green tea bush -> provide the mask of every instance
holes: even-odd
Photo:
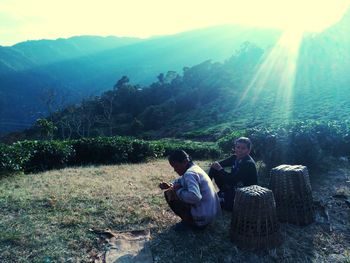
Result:
[[[224,153],[229,153],[231,152],[234,141],[236,139],[243,136],[247,136],[247,131],[243,130],[239,130],[241,131],[234,131],[231,133],[219,139],[217,143],[220,148],[223,152]]]
[[[282,164],[300,164],[305,165],[311,169],[315,169],[319,168],[324,160],[329,157],[350,156],[350,142],[349,123],[331,122],[306,121],[308,122],[298,122],[276,126],[260,127],[249,129],[243,132],[235,132],[218,140],[219,147],[225,152],[229,152],[232,145],[233,140],[243,135],[248,137],[252,140],[253,146],[252,154],[255,159],[261,160],[266,164],[267,171],[276,166]]]
[[[156,142],[152,142],[140,140],[133,140],[132,143],[132,153],[129,157],[129,161],[134,162],[139,162],[144,161],[150,158],[158,158],[163,156],[164,154],[164,146]]]
[[[106,164],[130,162],[140,162],[152,158],[166,157],[173,151],[177,149],[182,149],[189,153],[194,159],[199,159],[216,158],[220,156],[221,152],[219,148],[213,143],[203,143],[188,141],[167,140],[149,141],[141,140],[128,137],[99,137],[97,138],[88,138],[72,141],[72,145],[76,153],[74,158],[71,163],[80,165],[89,164]]]
[[[215,159],[221,156],[221,150],[216,144],[207,142],[201,142],[170,140],[162,140],[158,142],[163,145],[164,149],[164,156],[167,156],[171,154],[174,150],[181,149],[187,152],[194,160],[198,159]]]
[[[350,126],[348,122],[314,122],[308,121],[276,126],[261,127],[233,132],[221,138],[217,143],[203,142],[197,142],[186,140],[165,139],[156,141],[149,141],[141,140],[130,137],[108,137],[86,138],[69,141],[22,141],[9,146],[0,144],[0,172],[10,172],[17,171],[34,172],[60,168],[69,165],[104,164],[113,164],[129,162],[141,162],[150,158],[167,157],[173,150],[182,149],[189,153],[193,159],[216,159],[221,157],[222,153],[230,154],[234,139],[243,136],[249,137],[253,144],[252,156],[256,159],[264,162],[267,171],[280,164],[299,164],[306,165],[311,169],[319,167],[325,158],[329,157],[350,156]]]
[[[302,126],[297,125],[290,127],[282,127],[271,129],[262,128],[258,129],[252,129],[248,131],[250,137],[254,146],[254,152],[257,158],[262,160],[265,164],[268,171],[269,170],[274,167],[281,164],[300,164],[305,165],[310,168],[315,168],[322,159],[322,151],[315,135],[310,129],[303,129]]]
[[[95,138],[86,138],[75,140],[71,142],[74,149],[76,153],[75,157],[72,159],[71,164],[85,165],[86,164],[109,164],[126,162],[128,161],[128,157],[132,152],[132,143],[128,140],[124,138],[118,137],[99,137]]]
[[[130,162],[139,162],[147,160],[147,159],[162,156],[163,152],[163,147],[159,144],[127,137],[98,137],[96,138],[84,138],[79,140],[75,140],[71,142],[76,154],[74,158],[71,160],[71,164],[79,165],[90,164],[112,164]]]
[[[68,142],[62,141],[23,141],[12,144],[12,147],[19,157],[23,159],[22,166],[22,170],[28,173],[48,170],[53,169],[58,169],[66,166],[69,160],[74,155],[74,151],[72,147]]]
[[[27,154],[26,154],[22,151],[20,151],[16,150],[13,146],[3,145],[5,144],[0,144],[0,174],[10,173],[20,171],[24,170],[23,169],[24,163],[27,162],[31,155]]]
[[[321,148],[324,152],[336,157],[341,156],[349,156],[350,152],[350,123],[345,121],[340,123],[336,121],[330,121],[328,122],[316,122],[310,125],[313,131],[316,135]]]
[[[203,143],[188,141],[163,140],[155,141],[148,141],[136,139],[129,137],[117,137],[108,137],[86,138],[69,141],[20,141],[10,146],[6,145],[0,145],[0,172],[14,171],[35,172],[61,168],[70,165],[105,164],[114,164],[130,162],[134,163],[145,161],[151,158],[157,158],[166,156],[176,149],[182,149],[186,151],[195,159],[218,158],[221,153],[220,149],[213,143]]]

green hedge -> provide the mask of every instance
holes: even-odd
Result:
[[[229,152],[228,148],[232,148],[232,141],[240,136],[247,136],[252,140],[253,146],[252,155],[257,159],[261,160],[265,163],[268,170],[280,164],[300,164],[305,165],[312,169],[320,167],[327,158],[331,157],[350,156],[350,124],[346,122],[326,122],[308,121],[306,122],[298,122],[285,125],[266,127],[261,127],[233,133],[220,139],[218,143],[223,152]]]
[[[74,155],[74,150],[72,146],[69,142],[63,141],[21,141],[23,142],[18,142],[12,145],[13,149],[22,157],[23,161],[21,165],[23,171],[29,173],[62,168],[66,166],[68,162]]]
[[[139,162],[147,160],[149,158],[154,158],[162,156],[164,150],[161,146],[154,143],[127,137],[98,137],[96,138],[87,138],[71,141],[72,145],[75,151],[75,157],[71,159],[70,164],[76,165],[95,164],[110,164],[130,162]]]
[[[5,172],[23,171],[28,173],[60,168],[73,165],[104,164],[114,164],[130,162],[133,163],[145,161],[151,158],[157,158],[167,156],[172,151],[176,149],[184,149],[195,159],[217,158],[220,154],[220,150],[214,143],[201,143],[164,140],[160,141],[147,141],[126,137],[117,137],[108,137],[86,138],[69,141],[21,141],[9,146],[1,144],[0,147],[1,152],[0,157],[0,172]]]
[[[180,149],[184,150],[185,151],[195,160],[202,159],[215,159],[220,157],[221,155],[221,151],[219,147],[215,143],[203,142],[184,141],[180,140],[161,140],[157,142],[162,145],[164,148],[164,156],[168,156],[169,154],[175,150]]]
[[[240,131],[235,131],[219,139],[217,143],[218,143],[219,148],[225,153],[231,153],[232,148],[234,140],[240,137],[244,136],[248,136],[246,130],[238,130]]]
[[[346,122],[299,122],[291,124],[269,127],[260,127],[243,131],[236,131],[222,138],[216,143],[164,139],[156,141],[148,141],[136,139],[129,137],[109,137],[87,138],[69,141],[21,141],[8,146],[0,143],[0,173],[17,171],[34,172],[60,168],[70,165],[103,164],[113,164],[129,162],[141,162],[151,158],[166,157],[173,151],[177,149],[184,149],[194,160],[203,159],[219,159],[222,153],[230,153],[233,140],[241,136],[246,136],[252,139],[253,147],[252,155],[257,160],[262,160],[268,170],[280,164],[300,164],[305,165],[312,169],[320,166],[328,157],[350,156],[350,124]]]
[[[7,173],[19,171],[23,171],[28,173],[61,168],[65,166],[69,160],[74,154],[74,150],[70,144],[66,142],[56,141],[20,141],[9,146],[5,145],[0,145],[0,173]]]
[[[20,149],[16,148],[13,146],[9,146],[2,144],[0,144],[0,174],[3,173],[9,173],[18,171],[22,171],[24,166],[25,162],[27,162],[30,156]]]

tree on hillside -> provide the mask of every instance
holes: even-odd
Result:
[[[64,139],[70,139],[73,135],[74,131],[73,126],[73,117],[72,117],[75,113],[76,112],[76,108],[74,105],[70,105],[60,112],[56,114],[54,114],[53,119],[55,122],[58,128],[59,133],[58,134],[59,138]]]
[[[64,140],[69,139],[71,139],[73,132],[73,128],[71,124],[70,120],[68,117],[68,115],[62,117],[56,122],[59,130],[59,137]]]
[[[111,136],[113,135],[114,117],[114,112],[116,101],[116,91],[114,90],[112,91],[108,91],[104,93],[101,97],[99,101],[99,105],[102,109],[102,113],[97,116],[97,122],[108,128],[108,135]]]
[[[192,130],[219,124],[223,120],[229,121],[233,119],[235,103],[240,97],[245,85],[244,80],[253,75],[263,53],[261,49],[253,45],[245,44],[234,56],[222,63],[213,63],[209,60],[192,67],[183,67],[183,77],[173,71],[158,74],[158,81],[153,83],[149,86],[141,88],[137,85],[130,84],[128,76],[124,76],[119,79],[111,90],[104,92],[100,97],[86,100],[79,105],[75,105],[56,114],[54,120],[55,124],[59,127],[60,138],[70,138],[96,136],[130,135],[141,136],[145,132],[152,130],[157,130],[156,135],[165,134],[171,136],[176,134],[177,127],[182,127],[181,132]]]
[[[134,118],[134,119],[130,126],[130,134],[133,135],[137,135],[138,133],[143,131],[144,127],[143,123],[139,120],[136,118]]]
[[[157,77],[158,80],[160,84],[164,84],[164,80],[165,78],[164,73],[160,73]]]
[[[97,118],[95,114],[96,104],[99,103],[95,100],[83,100],[80,107],[81,112],[80,117],[82,120],[82,124],[83,124],[81,132],[79,133],[81,137],[90,137],[92,127],[94,126],[97,120]]]
[[[157,77],[159,83],[161,84],[170,83],[179,76],[176,71],[168,71],[164,76],[164,73],[160,73]]]
[[[40,137],[43,139],[47,139],[52,140],[54,133],[57,129],[53,122],[43,118],[39,118],[36,122],[36,126],[37,126],[40,132]]]
[[[59,91],[56,89],[52,87],[48,87],[48,88],[44,90],[40,98],[40,99],[45,106],[47,113],[46,111],[45,115],[52,116],[53,113],[62,109],[67,103],[68,92]]]
[[[124,75],[125,76],[121,76],[123,77],[117,81],[117,82],[113,87],[115,90],[118,89],[124,85],[128,83],[129,83],[129,79],[128,77]]]

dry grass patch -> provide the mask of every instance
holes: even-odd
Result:
[[[74,168],[29,175],[19,175],[2,178],[0,188],[0,207],[2,214],[0,221],[0,262],[89,262],[93,260],[93,256],[104,250],[104,245],[96,234],[88,229],[136,230],[150,227],[152,238],[150,244],[155,262],[313,262],[336,262],[342,257],[343,262],[350,262],[349,210],[342,206],[337,207],[337,202],[343,205],[343,201],[336,201],[330,210],[330,218],[336,223],[331,231],[318,223],[302,228],[281,224],[281,231],[284,241],[281,247],[270,251],[252,252],[239,250],[230,242],[228,233],[231,217],[230,213],[225,213],[218,221],[203,232],[175,233],[170,227],[179,220],[168,208],[158,185],[159,181],[170,181],[177,177],[165,159],[142,164]],[[349,186],[342,177],[337,184],[332,177],[332,189],[327,192],[320,186],[314,196],[327,198],[334,193],[348,194]],[[349,174],[349,169],[339,171],[346,179]],[[206,169],[208,162],[199,162]]]
[[[0,189],[0,207],[2,214],[0,221],[0,262],[41,262],[45,261],[63,262],[90,261],[89,252],[97,248],[102,249],[101,245],[94,234],[88,230],[92,228],[96,229],[109,228],[116,230],[121,230],[164,227],[177,221],[165,204],[162,193],[158,186],[159,181],[165,180],[169,181],[177,177],[166,160],[161,160],[150,163],[65,169],[37,174],[23,175],[23,174],[2,178]]]

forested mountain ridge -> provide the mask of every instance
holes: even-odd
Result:
[[[303,75],[300,69],[305,67],[304,63],[313,63],[305,56],[301,55],[298,63],[297,80],[291,91],[291,96],[287,98],[282,96],[278,86],[273,79],[265,82],[263,87],[253,86],[247,96],[246,91],[257,74],[273,51],[274,47],[265,50],[251,43],[246,42],[233,56],[221,63],[217,62],[206,61],[193,67],[185,67],[181,75],[172,70],[158,75],[158,81],[147,87],[131,84],[127,75],[120,79],[114,86],[113,90],[106,91],[102,95],[67,108],[50,116],[45,125],[40,124],[36,127],[26,132],[26,138],[40,138],[44,134],[49,134],[53,137],[63,139],[96,136],[129,135],[145,138],[180,137],[214,140],[230,132],[251,127],[275,125],[291,122],[311,120],[326,121],[334,120],[349,121],[350,108],[348,96],[328,96],[332,94],[347,94],[350,90],[349,81],[346,86],[332,78],[332,73],[330,69],[322,71],[322,78],[319,74],[324,64],[313,64],[313,70],[309,70],[307,75]],[[309,51],[315,48],[314,43],[314,36],[306,36],[300,50],[308,47]],[[264,77],[269,74],[273,76],[279,72],[265,72]],[[330,86],[323,82],[328,79],[333,80]]]
[[[223,33],[230,27],[220,27],[187,32],[178,35],[155,38],[88,56],[43,67],[38,72],[55,72],[56,76],[53,82],[56,86],[59,80],[63,86],[85,87],[84,92],[93,89],[106,90],[115,83],[114,88],[93,99],[86,99],[82,102],[51,115],[50,119],[57,128],[55,135],[59,138],[122,134],[149,137],[176,136],[193,136],[204,137],[230,130],[259,125],[309,119],[318,120],[347,119],[349,115],[349,103],[348,96],[350,79],[349,75],[350,47],[349,12],[340,22],[320,33],[304,34],[297,46],[297,39],[291,39],[288,47],[278,48],[283,35],[278,31],[246,31],[242,29],[231,34],[231,39],[237,39],[236,43],[223,43],[230,37]],[[214,55],[221,59],[202,62],[201,58]],[[113,71],[106,68],[114,68],[116,61],[125,66]],[[80,97],[79,89],[75,89],[73,96]],[[252,39],[257,41],[242,42],[242,39]],[[239,44],[239,48],[235,48],[236,52],[232,52],[232,47]],[[192,64],[196,59],[203,63]],[[207,38],[216,34],[217,38]],[[153,80],[153,84],[143,84]],[[225,59],[225,53],[230,53]],[[80,73],[81,77],[75,79]],[[120,79],[123,75],[128,77]],[[293,51],[298,46],[297,52]]]
[[[48,111],[45,101],[48,93],[55,94],[58,101],[66,99],[65,103],[77,102],[82,99],[109,89],[113,83],[123,75],[128,75],[133,82],[143,85],[148,85],[156,80],[156,76],[161,72],[169,70],[181,72],[183,67],[197,64],[209,59],[216,61],[224,60],[235,52],[243,42],[248,40],[264,47],[271,46],[278,38],[280,31],[276,30],[257,30],[250,28],[235,26],[222,26],[191,31],[174,35],[157,37],[141,40],[115,48],[78,57],[59,61],[49,64],[32,66],[34,61],[27,59],[27,64],[22,65],[22,69],[28,68],[19,72],[7,67],[4,74],[0,75],[0,80],[2,100],[0,102],[0,133],[24,127],[15,125],[29,124],[37,118],[46,115]],[[15,45],[24,49],[25,44]],[[4,57],[0,55],[0,60],[4,61]],[[19,105],[15,109],[12,105]],[[57,101],[57,105],[63,103]],[[53,46],[54,41],[49,43]],[[4,64],[9,65],[7,60]],[[15,53],[20,56],[20,52]]]
[[[57,128],[52,130],[54,137],[63,139],[104,135],[131,135],[145,137],[180,136],[187,132],[218,124],[231,119],[232,106],[237,100],[263,54],[263,50],[255,45],[246,42],[236,54],[222,63],[207,61],[192,67],[184,67],[182,75],[172,71],[157,75],[158,81],[146,87],[131,84],[127,75],[120,79],[114,86],[113,90],[106,91],[100,97],[84,100],[79,104],[73,105],[51,115],[48,120]],[[48,123],[44,122],[26,132],[28,138],[34,138],[41,135],[43,126],[49,127]]]
[[[51,135],[57,138],[73,138],[104,135],[129,135],[154,138],[167,137],[194,137],[202,139],[214,139],[227,132],[262,125],[279,124],[285,122],[311,120],[335,120],[348,121],[350,114],[350,108],[348,96],[350,89],[349,65],[350,57],[349,34],[343,33],[349,31],[349,19],[346,15],[339,23],[319,34],[304,34],[298,47],[298,56],[287,56],[295,48],[293,41],[281,54],[278,44],[263,48],[253,43],[245,42],[236,53],[222,62],[206,61],[191,67],[184,67],[180,73],[171,70],[157,75],[157,81],[147,86],[134,85],[126,75],[117,82],[112,90],[104,92],[101,96],[89,99],[51,115],[49,119],[56,129]],[[26,133],[36,137],[43,127],[38,127]],[[266,64],[278,65],[274,69]],[[294,65],[294,71],[289,70]]]
[[[8,47],[0,47],[0,134],[7,131],[23,129],[30,126],[37,117],[47,115],[48,111],[46,104],[47,97],[54,94],[60,97],[55,104],[64,103],[59,101],[70,92],[70,87],[57,78],[53,72],[40,70],[40,68],[44,67],[50,64],[60,63],[65,60],[72,60],[82,57],[88,56],[94,53],[135,43],[141,39],[133,38],[104,37],[90,36],[81,36],[64,39],[27,41]],[[64,102],[77,101],[79,98],[72,93],[71,99]]]

